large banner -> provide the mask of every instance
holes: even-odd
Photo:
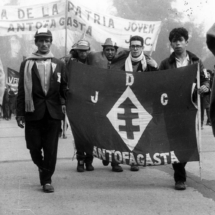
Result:
[[[145,44],[145,51],[154,51],[158,37],[161,27],[161,22],[159,21],[155,22],[123,19],[118,17],[107,15],[101,14],[97,12],[91,10],[73,1],[69,0],[68,5],[68,18],[67,23],[69,29],[81,31],[86,33],[86,36],[95,38],[98,42],[103,43],[105,42],[106,38],[112,38],[116,43],[119,47],[128,48],[129,46],[129,40],[131,36],[138,35],[143,36]]]
[[[65,2],[61,1],[54,2],[45,4],[39,4],[31,6],[9,6],[1,7],[0,10],[1,15],[0,20],[0,36],[6,36],[11,35],[22,34],[35,33],[37,29],[44,27],[44,28],[48,28],[51,30],[56,30],[60,29],[65,28]]]
[[[161,27],[161,21],[156,22],[133,20],[129,20],[107,15],[101,14],[91,10],[81,5],[75,1],[68,0],[67,11],[66,13],[65,1],[58,1],[46,4],[30,6],[15,6],[1,7],[0,12],[1,13],[0,20],[0,36],[4,36],[31,33],[42,27],[46,27],[52,30],[64,29],[65,26],[73,32],[85,33],[86,37],[92,38],[101,43],[104,43],[105,39],[109,37],[116,41],[117,45],[124,48],[128,48],[128,43],[130,36],[139,35],[145,39],[145,51],[154,51]]]
[[[140,165],[144,166],[169,164],[177,162],[198,161],[199,157],[197,148],[196,127],[196,120],[197,110],[191,101],[191,97],[192,86],[195,81],[197,70],[196,65],[175,69],[162,71],[137,73],[101,69],[91,66],[83,65],[73,62],[69,64],[69,88],[67,108],[67,113],[77,147],[80,147],[89,153],[93,151],[94,155],[100,159],[131,165]]]

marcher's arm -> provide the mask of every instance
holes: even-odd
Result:
[[[24,115],[25,117],[25,100],[24,83],[24,72],[25,62],[22,62],[20,67],[19,76],[18,92],[17,99],[17,108],[16,106],[17,112],[17,118],[16,116],[17,123],[19,127],[24,128],[25,119]]]
[[[17,116],[16,118],[17,124],[20,128],[24,128],[25,122],[25,117],[23,116]]]
[[[199,63],[200,67],[200,87],[199,92],[200,94],[208,92],[210,88],[210,81],[208,77],[207,78],[207,74],[206,70],[203,65],[202,61],[200,59]]]
[[[151,56],[145,55],[146,56],[146,60],[147,64],[151,66],[151,67],[155,69],[152,70],[157,71],[158,69],[158,64],[157,63]]]

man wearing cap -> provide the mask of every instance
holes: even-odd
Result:
[[[54,57],[50,50],[52,42],[52,34],[48,29],[42,28],[35,33],[35,44],[38,48],[37,52],[33,53],[22,62],[20,68],[20,76],[18,89],[17,106],[17,116],[16,118],[18,126],[25,129],[25,135],[27,147],[30,151],[31,157],[33,161],[37,166],[39,170],[40,183],[43,187],[43,191],[49,193],[54,192],[54,188],[51,184],[52,182],[51,178],[55,170],[59,134],[60,130],[61,122],[64,116],[66,95],[67,90],[66,73],[66,69],[64,63]]]
[[[94,169],[93,165],[92,167],[93,157],[93,148],[92,151],[91,149],[92,153],[89,153],[85,152],[83,145],[84,145],[79,139],[79,138],[74,135],[75,143],[77,151],[76,153],[77,157],[77,162],[78,160],[77,167],[77,171],[80,172],[84,172],[85,170],[85,166],[87,171],[93,171]],[[73,61],[83,64],[87,64],[87,57],[89,53],[90,49],[90,44],[88,41],[84,40],[79,40],[76,44],[75,48],[74,46],[73,48],[77,55],[75,58],[71,58],[74,56],[71,56],[70,60],[67,65],[69,69],[70,66],[68,65]]]

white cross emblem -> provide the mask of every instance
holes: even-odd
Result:
[[[125,91],[118,100],[112,108],[107,115],[107,117],[124,142],[131,151],[134,149],[150,121],[151,121],[152,117],[144,108],[140,103],[133,92],[129,86],[128,86]]]

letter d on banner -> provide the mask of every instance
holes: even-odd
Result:
[[[126,86],[130,86],[133,85],[134,81],[134,76],[131,74],[126,73]]]

